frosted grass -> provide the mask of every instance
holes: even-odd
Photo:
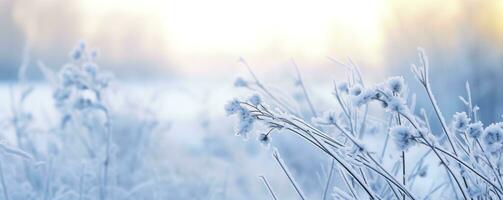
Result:
[[[217,83],[179,81],[123,83],[115,78],[99,65],[99,55],[85,44],[79,43],[70,54],[70,60],[60,68],[49,67],[38,61],[38,68],[29,67],[25,59],[19,71],[18,81],[0,85],[0,123],[0,199],[209,199],[465,199],[500,199],[503,195],[501,178],[501,153],[503,149],[503,122],[485,123],[479,121],[480,109],[473,100],[470,85],[465,83],[466,93],[451,99],[462,103],[463,108],[451,116],[444,116],[435,98],[435,86],[429,83],[429,66],[423,49],[419,50],[419,62],[411,67],[415,81],[396,76],[373,83],[365,79],[363,71],[350,59],[344,62],[331,58],[349,76],[331,81],[332,87],[313,85],[302,76],[302,67],[291,60],[292,72],[291,91],[267,84],[267,80],[254,73],[253,66],[241,58],[239,62],[249,74],[230,82],[227,88]],[[42,83],[31,83],[24,75],[28,70],[39,70],[47,79]],[[427,105],[417,106],[416,92],[426,94]],[[421,85],[421,90],[411,91],[409,85]],[[226,116],[223,107],[227,107],[227,113],[238,118]],[[235,100],[224,106],[227,99]],[[440,130],[431,127],[440,124]]]
[[[349,73],[347,81],[334,81],[333,97],[337,103],[333,109],[325,110],[315,110],[316,106],[312,104],[305,85],[299,75],[296,85],[302,89],[305,101],[298,101],[300,107],[307,107],[312,114],[295,111],[280,100],[285,98],[276,96],[261,82],[253,72],[249,64],[241,60],[249,71],[254,81],[250,81],[240,78],[239,82],[247,84],[245,88],[263,95],[263,101],[258,104],[245,99],[234,99],[233,108],[252,115],[253,120],[247,119],[247,123],[254,123],[254,129],[246,131],[263,135],[265,132],[273,139],[282,135],[299,138],[320,151],[328,159],[333,160],[336,165],[327,167],[337,169],[339,184],[332,186],[333,199],[501,199],[503,192],[501,169],[501,152],[503,152],[503,121],[484,126],[478,119],[479,107],[472,101],[470,85],[466,83],[466,97],[461,96],[452,100],[462,101],[466,109],[454,114],[449,124],[436,100],[429,78],[429,63],[424,49],[418,48],[419,64],[411,64],[411,70],[417,81],[406,81],[403,77],[397,76],[374,84],[365,83],[358,66],[350,59],[346,64],[331,58],[334,62],[345,66]],[[416,113],[416,94],[408,89],[407,84],[418,84],[422,86],[423,91],[416,92],[426,92],[430,107],[422,108]],[[296,175],[312,174],[312,171],[299,171],[294,174],[284,170],[300,199],[306,199],[301,187],[292,177]],[[326,188],[320,186],[318,192],[312,192],[308,196],[326,198]],[[416,183],[421,179],[430,179],[431,188],[424,190],[424,186]],[[438,130],[431,129],[430,123],[439,123],[443,134],[432,134]],[[435,116],[427,116],[426,109],[432,109]],[[380,148],[368,147],[380,143],[384,146]],[[277,161],[278,152],[274,150],[273,154]],[[332,169],[326,179],[331,180]],[[374,129],[371,125],[387,128]],[[298,67],[293,63],[298,74]],[[382,115],[387,120],[379,119]],[[306,157],[305,162],[311,162]],[[394,148],[389,147],[390,142]]]

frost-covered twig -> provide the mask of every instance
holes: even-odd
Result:
[[[3,195],[5,200],[9,200],[10,198],[9,199],[9,194],[6,183],[5,178],[2,162],[0,160],[0,179],[2,187]]]
[[[263,182],[264,184],[267,188],[271,196],[274,200],[278,200],[278,198],[276,196],[269,183],[265,176],[259,176],[259,177]]]
[[[335,164],[335,160],[332,159],[331,165],[328,177],[327,176],[327,181],[323,194],[322,200],[325,200],[327,196],[328,190],[330,186],[331,181],[333,172],[334,170]]]
[[[303,193],[300,188],[296,182],[293,178],[292,176],[285,165],[282,159],[281,159],[277,150],[276,149],[273,153],[273,156],[276,160],[285,174],[286,174],[290,182],[293,186],[298,194],[301,198],[301,199],[305,200],[306,199]]]
[[[317,117],[317,113],[316,110],[313,105],[308,94],[303,80],[298,66],[294,60],[292,59],[291,61],[295,68],[297,73],[297,79],[298,83],[301,87],[305,98],[308,104],[313,116],[316,117]]]

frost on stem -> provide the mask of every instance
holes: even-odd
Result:
[[[273,152],[273,156],[276,160],[282,169],[285,174],[286,174],[289,180],[298,194],[301,199],[304,200],[306,199],[304,193],[299,186],[299,185],[294,179],[290,172],[286,166],[277,149],[274,149]]]
[[[402,125],[398,126],[395,126],[390,129],[390,134],[392,137],[399,150],[404,151],[408,150],[408,149],[416,143],[415,140],[416,136],[415,135],[415,131],[409,127]]]

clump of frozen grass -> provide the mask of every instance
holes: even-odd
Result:
[[[152,194],[153,186],[145,183],[153,180],[153,171],[146,163],[150,157],[150,135],[156,133],[159,123],[154,116],[146,117],[144,113],[133,110],[114,110],[109,103],[109,86],[112,78],[110,74],[101,70],[97,63],[97,52],[88,48],[84,43],[79,43],[70,54],[70,61],[56,72],[39,62],[39,67],[53,89],[52,99],[60,117],[56,126],[52,124],[54,119],[37,119],[24,105],[34,87],[27,82],[25,75],[29,62],[24,60],[19,72],[18,87],[10,87],[12,115],[7,121],[0,121],[0,126],[6,130],[0,139],[0,199],[12,200],[17,199],[124,199],[132,197],[144,199],[167,198],[167,194]],[[121,112],[130,112],[131,120],[125,123],[126,116]],[[34,124],[42,121],[42,125]],[[120,137],[112,137],[112,135],[120,135]],[[13,137],[9,137],[12,130]]]
[[[433,93],[429,78],[429,63],[423,49],[419,49],[419,65],[411,65],[412,72],[428,95],[427,99],[433,108],[433,112],[441,126],[443,134],[439,136],[433,134],[430,118],[426,114],[425,108],[421,109],[421,115],[415,114],[415,94],[410,95],[404,78],[400,76],[392,77],[380,83],[369,85],[364,83],[358,66],[351,60],[346,64],[331,58],[336,63],[344,66],[350,73],[348,81],[334,81],[334,95],[338,108],[324,111],[318,116],[313,108],[313,118],[294,111],[280,101],[281,97],[276,96],[269,92],[266,86],[260,82],[247,63],[243,61],[256,82],[259,90],[253,87],[248,88],[260,92],[268,98],[257,102],[232,100],[226,107],[226,111],[231,114],[238,114],[239,124],[243,123],[243,117],[238,113],[246,111],[246,118],[257,124],[260,142],[268,142],[271,135],[262,133],[263,126],[271,130],[280,130],[276,134],[293,134],[318,149],[333,161],[342,181],[339,185],[332,186],[334,199],[437,199],[441,198],[460,199],[500,199],[503,195],[503,188],[501,170],[501,153],[503,153],[503,123],[494,123],[485,128],[477,118],[479,107],[473,104],[468,82],[466,86],[468,97],[460,97],[467,109],[456,113],[452,119],[452,126],[448,126]],[[370,149],[363,144],[366,139],[374,138],[367,134],[371,123],[380,123],[380,127],[392,127],[374,135],[383,135],[384,141],[372,141],[383,142],[382,149]],[[434,170],[438,173],[446,173],[441,177],[435,177],[434,186],[428,193],[419,193],[418,184],[414,184],[419,178],[428,177],[428,170]],[[373,101],[382,106],[380,115],[388,116],[388,120],[370,120],[376,118],[374,113],[368,113]],[[305,198],[305,194],[299,192],[299,185],[290,178],[294,174],[284,171],[301,199]],[[397,152],[387,148],[390,137],[398,147]],[[432,169],[426,160],[435,160],[441,164]],[[421,160],[406,159],[406,155],[422,155]],[[246,129],[247,133],[254,133],[252,129]]]

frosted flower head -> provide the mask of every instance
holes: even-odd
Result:
[[[77,61],[81,60],[84,56],[86,46],[84,42],[80,42],[70,53],[70,57],[73,61]]]
[[[93,60],[97,59],[99,55],[99,53],[97,49],[93,49],[90,53],[90,58]]]
[[[376,98],[378,94],[374,89],[364,89],[364,90],[360,92],[360,94],[354,97],[353,96],[353,101],[354,105],[359,106],[361,106],[370,102],[371,100]]]
[[[407,108],[402,98],[398,97],[391,97],[386,103],[386,107],[392,112],[406,113]]]
[[[246,82],[243,78],[239,77],[234,81],[234,86],[237,87],[246,87],[248,85],[247,80]]]
[[[456,112],[453,117],[453,125],[454,129],[461,132],[467,129],[468,124],[470,123],[470,119],[467,115],[466,112]]]
[[[503,129],[497,125],[495,124],[491,124],[491,125],[487,127],[484,131],[483,137],[482,139],[484,144],[491,152],[495,152],[501,149],[503,141]]]
[[[227,103],[224,108],[225,108],[225,110],[227,114],[227,115],[231,115],[235,114],[239,111],[243,109],[240,104],[240,103],[237,99],[233,99],[233,100]]]
[[[248,133],[252,131],[254,122],[255,120],[249,111],[245,109],[241,109],[239,112],[239,118],[238,129],[236,135],[245,137],[246,139],[247,137]]]
[[[53,98],[55,101],[57,106],[61,106],[70,96],[71,94],[71,90],[67,88],[59,88],[55,90],[53,94]]]
[[[269,146],[271,139],[271,137],[269,133],[268,134],[263,133],[259,134],[258,139],[258,140],[261,144],[265,146]]]
[[[82,97],[80,97],[76,99],[74,103],[74,108],[81,110],[84,109],[91,107],[93,104],[92,100],[88,98]]]
[[[95,63],[89,62],[90,63],[85,63],[83,66],[83,71],[89,76],[93,79],[95,79],[97,77],[98,73],[98,67]]]
[[[350,88],[349,89],[349,93],[354,96],[357,96],[361,94],[363,90],[362,86],[360,84],[356,84],[354,85]]]
[[[349,93],[349,84],[346,82],[341,82],[337,84],[337,88],[336,89],[341,92],[345,93]]]
[[[77,48],[78,49],[75,49],[70,52],[70,56],[73,61],[79,61],[81,59],[83,54],[82,50]]]
[[[472,123],[467,126],[466,133],[471,137],[477,139],[481,136],[484,130],[483,131],[483,126],[482,122],[478,121],[479,122]]]
[[[68,87],[73,85],[77,82],[80,81],[81,77],[79,73],[80,73],[78,69],[75,66],[69,65],[65,66],[59,71],[58,77],[59,75],[60,84],[64,87]]]
[[[396,93],[400,93],[403,89],[405,87],[404,78],[401,76],[394,76],[396,77],[391,77],[386,81],[386,85],[392,92]]]
[[[247,100],[253,105],[256,106],[260,104],[261,103],[261,99],[259,95],[256,94],[252,96]]]
[[[399,126],[395,126],[390,129],[390,133],[395,143],[399,149],[400,150],[405,151],[415,144],[415,131],[412,129],[406,126],[401,125]]]

